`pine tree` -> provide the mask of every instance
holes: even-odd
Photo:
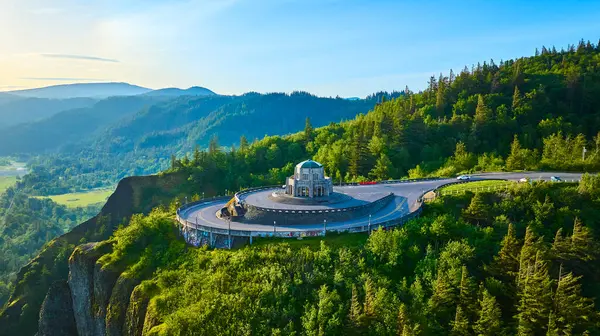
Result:
[[[483,97],[484,96],[480,94],[478,97],[478,103],[476,108],[474,120],[476,124],[483,124],[488,122],[491,121],[492,114],[491,109],[487,106]]]
[[[359,329],[361,325],[362,311],[360,303],[358,296],[358,290],[354,284],[352,287],[352,295],[350,305],[349,315],[349,319],[350,329],[355,331],[355,330]]]
[[[519,282],[526,277],[530,266],[536,255],[537,251],[534,246],[535,236],[530,226],[526,227],[526,232],[523,245],[520,252],[519,259]]]
[[[518,108],[522,106],[522,98],[518,86],[515,86],[513,96],[512,105],[513,115],[515,114],[514,111],[518,109]]]
[[[305,312],[301,319],[304,330],[307,335],[323,335],[338,334],[341,330],[341,317],[342,309],[339,294],[334,290],[329,291],[326,285],[322,285],[318,291],[318,301],[316,305],[311,305],[307,303],[305,307]]]
[[[436,95],[436,108],[438,115],[438,116],[442,116],[445,108],[445,97],[446,85],[444,79],[440,73],[440,78],[438,84]]]
[[[479,318],[473,328],[476,334],[482,336],[494,336],[500,334],[502,327],[501,311],[499,306],[496,301],[495,297],[490,294],[485,288],[483,291],[482,297],[479,302],[480,307]]]
[[[474,221],[478,224],[486,222],[489,216],[489,208],[485,201],[482,193],[476,193],[472,199],[468,207],[464,211],[464,216]]]
[[[559,228],[555,234],[555,237],[553,241],[552,249],[555,251],[562,251],[564,248],[565,241],[562,232],[563,232],[562,228]]]
[[[363,312],[366,319],[369,320],[375,316],[375,309],[374,305],[375,299],[375,290],[373,282],[370,277],[367,277],[364,285],[365,293],[365,299],[363,307]]]
[[[546,333],[546,336],[560,336],[556,323],[555,319],[554,312],[551,311],[549,316],[548,319],[548,325]]]
[[[428,302],[429,310],[436,318],[436,319],[440,325],[446,325],[452,318],[452,312],[456,306],[458,293],[455,285],[453,285],[445,272],[438,270],[437,276],[433,286],[433,293]]]
[[[473,167],[475,163],[475,156],[467,150],[466,145],[461,140],[456,143],[455,151],[451,159],[453,164],[459,172],[461,171],[469,169]]]
[[[305,140],[307,143],[313,140],[314,132],[314,130],[311,124],[310,119],[311,118],[307,117],[305,123],[304,134]]]
[[[470,320],[474,320],[477,311],[476,304],[476,292],[477,290],[476,285],[472,277],[470,277],[466,266],[463,265],[461,271],[461,279],[459,287],[459,304],[462,308],[465,316]]]
[[[456,307],[455,319],[452,324],[452,327],[450,335],[457,336],[467,336],[471,334],[469,330],[469,322],[467,318],[460,305]]]
[[[585,275],[594,273],[594,263],[598,260],[600,247],[595,241],[591,232],[586,226],[584,226],[580,219],[576,218],[574,223],[573,234],[565,242],[564,252],[558,255],[571,270],[575,271],[579,274]]]
[[[201,153],[199,145],[196,145],[194,149],[193,156],[193,163],[196,167],[197,166],[200,164],[201,158]]]
[[[519,270],[520,252],[521,247],[516,235],[513,223],[509,223],[508,230],[501,243],[501,248],[497,256],[494,257],[494,260],[490,268],[493,273],[502,277],[505,281],[512,278],[513,279],[517,275]]]
[[[570,239],[571,245],[572,250],[577,254],[584,257],[588,261],[591,259],[587,252],[592,248],[594,244],[592,235],[589,229],[583,225],[582,221],[577,217],[574,222],[573,233]]]
[[[526,168],[526,160],[517,135],[515,133],[513,141],[511,144],[511,150],[509,155],[507,158],[506,163],[507,169],[512,170],[520,170]]]
[[[247,139],[245,135],[242,135],[240,138],[239,150],[240,152],[244,152],[249,148],[249,144]]]
[[[397,317],[398,335],[402,335],[406,332],[407,332],[410,327],[410,323],[408,317],[406,306],[404,303],[401,303],[399,308],[398,319]]]
[[[579,333],[583,332],[590,324],[595,317],[594,304],[591,299],[581,296],[581,285],[579,284],[580,276],[576,277],[572,273],[562,274],[562,264],[559,273],[559,278],[556,291],[554,298],[554,306],[556,310],[556,324],[558,329],[564,334],[571,331]]]
[[[210,155],[213,155],[219,152],[220,152],[220,148],[217,135],[213,135],[210,140],[209,142],[209,146],[208,151]]]
[[[538,252],[533,262],[528,267],[521,285],[520,298],[517,317],[518,323],[517,329],[518,335],[537,335],[543,333],[547,328],[548,322],[548,318],[552,304],[552,283],[549,277],[547,264],[542,258],[540,253]]]
[[[385,153],[382,153],[379,158],[378,158],[374,167],[369,174],[372,177],[377,180],[386,180],[391,176],[391,172],[393,168],[391,161]]]
[[[523,77],[523,76],[520,64],[521,62],[520,63],[521,60],[520,59],[514,62],[514,67],[515,69],[513,75],[513,85],[520,85],[522,81]]]
[[[359,176],[362,170],[364,157],[365,157],[366,147],[362,138],[356,131],[352,137],[352,141],[350,145],[349,166],[349,170],[350,176],[355,177]]]

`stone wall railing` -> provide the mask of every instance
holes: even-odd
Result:
[[[254,223],[280,221],[281,224],[288,225],[292,225],[309,223],[311,224],[320,223],[325,220],[328,222],[337,222],[347,220],[358,217],[362,217],[378,211],[385,206],[395,198],[395,194],[392,193],[372,202],[352,207],[334,209],[308,210],[302,210],[290,208],[288,209],[280,209],[259,207],[248,204],[245,205],[246,211],[245,218],[249,223]]]
[[[273,231],[252,231],[232,230],[217,228],[186,220],[178,214],[177,221],[181,224],[180,231],[188,243],[196,246],[201,245],[206,245],[203,242],[213,246],[218,239],[223,239],[222,235],[233,238],[271,237],[292,238],[317,236],[321,236],[325,235],[325,229],[311,230],[295,231],[278,230],[275,227]],[[401,225],[412,219],[418,217],[422,211],[422,204],[420,201],[416,210],[402,217],[369,225],[350,226],[342,228],[327,228],[326,232],[349,232],[353,233],[358,232],[365,232],[375,230],[381,227],[385,229]]]
[[[240,197],[254,192],[272,189],[279,189],[283,190],[283,188],[281,188],[281,185],[273,185],[271,186],[258,187],[252,188],[248,188],[236,193],[235,193],[234,197],[235,197],[237,203],[240,203],[243,199]]]

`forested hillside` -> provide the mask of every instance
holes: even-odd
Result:
[[[111,251],[103,254],[97,262],[102,268],[115,270],[138,285],[120,296],[125,298],[123,303],[111,300],[107,307],[106,324],[108,329],[121,331],[126,334],[166,335],[472,335],[594,335],[600,332],[598,304],[600,275],[597,231],[599,198],[598,177],[587,177],[580,186],[550,184],[520,185],[502,194],[484,193],[445,197],[428,206],[423,217],[393,231],[378,230],[369,237],[359,234],[333,235],[320,242],[321,238],[275,243],[267,241],[235,251],[213,251],[186,247],[173,231],[172,214],[163,208],[146,217],[135,216],[128,227],[118,230],[109,241]],[[485,223],[475,220],[471,214],[476,211],[485,214]],[[116,326],[120,313],[125,323]]]
[[[59,147],[71,144],[77,148],[94,136],[96,132],[101,130],[120,119],[132,114],[144,107],[159,101],[161,98],[136,96],[128,97],[115,97],[99,101],[92,106],[86,108],[72,109],[58,113],[40,121],[22,124],[6,129],[0,133],[0,143],[4,144],[0,148],[0,155],[6,155],[24,153],[43,153],[47,151],[56,151]]]
[[[16,278],[16,274],[22,266],[35,256],[44,244],[70,230],[76,225],[96,215],[101,207],[91,206],[84,208],[69,209],[63,205],[59,205],[48,199],[41,199],[31,198],[11,188],[6,193],[0,194],[0,306],[4,305]]]
[[[598,169],[600,162],[599,151],[600,109],[600,46],[582,42],[576,47],[571,47],[566,51],[549,50],[544,47],[538,56],[503,62],[484,62],[459,73],[430,79],[428,90],[417,94],[406,90],[406,95],[378,107],[371,113],[339,126],[332,126],[316,132],[308,146],[309,152],[327,167],[331,175],[368,176],[383,178],[409,175],[409,170],[419,166],[412,174],[418,176],[442,169],[438,174],[449,175],[468,169],[493,170],[503,167],[510,169]],[[583,147],[587,147],[587,154],[583,160]],[[454,160],[447,159],[455,152]]]
[[[324,164],[327,173],[337,181],[435,176],[452,176],[461,172],[529,169],[600,171],[600,47],[581,42],[579,47],[560,52],[543,48],[541,55],[506,62],[496,65],[492,62],[465,69],[460,74],[431,78],[430,87],[422,93],[414,93],[407,89],[404,94],[376,106],[373,111],[348,121],[314,129],[308,119],[304,131],[290,136],[269,136],[249,145],[245,136],[239,141],[240,145],[235,151],[223,152],[215,139],[210,146],[208,154],[200,152],[172,161],[172,169],[187,169],[197,180],[207,176],[208,182],[216,176],[226,176],[218,182],[224,189],[237,190],[244,187],[279,183],[292,173],[293,164],[310,157]]]
[[[96,99],[86,98],[58,99],[28,98],[18,98],[12,101],[2,102],[0,97],[0,129],[16,125],[23,123],[37,121],[51,116],[62,111],[73,109],[89,107],[95,103]]]
[[[22,186],[35,193],[44,194],[62,193],[66,191],[112,185],[125,176],[151,174],[168,167],[168,160],[171,154],[191,152],[195,146],[207,147],[211,137],[218,136],[222,145],[230,146],[239,141],[240,134],[244,134],[250,139],[262,138],[267,134],[283,134],[300,131],[304,126],[305,117],[309,116],[316,127],[353,118],[358,114],[366,112],[376,104],[377,96],[362,100],[351,101],[339,98],[324,98],[300,92],[290,94],[264,94],[250,93],[240,96],[186,96],[167,100],[163,97],[151,98],[121,97],[99,102],[92,110],[64,112],[42,122],[16,127],[0,135],[0,140],[8,141],[4,151],[19,148],[35,151],[63,146],[60,151],[34,157],[30,162],[32,173],[23,179]],[[146,99],[163,99],[151,105]],[[111,104],[105,112],[100,103]],[[126,100],[120,105],[117,100]],[[126,106],[129,101],[134,105]]]
[[[499,62],[489,61],[461,71],[431,78],[427,89],[417,94],[406,88],[402,94],[395,94],[366,114],[342,123],[333,123],[323,128],[313,129],[367,110],[383,95],[359,101],[319,98],[304,93],[259,95],[252,94],[236,97],[184,97],[152,106],[115,124],[99,136],[92,146],[44,157],[35,164],[32,180],[48,182],[44,192],[96,185],[97,181],[108,184],[128,174],[150,173],[166,166],[166,158],[171,154],[190,153],[195,145],[206,146],[214,134],[220,139],[213,147],[240,145],[240,136],[244,134],[247,142],[267,134],[294,132],[304,126],[303,118],[309,116],[311,124],[306,132],[287,137],[264,137],[242,158],[250,173],[264,173],[271,168],[282,168],[288,163],[311,157],[323,163],[329,174],[337,180],[380,179],[434,175],[450,176],[462,171],[476,170],[521,169],[599,170],[600,90],[599,47],[590,43],[581,43],[560,51],[543,47],[537,56]],[[250,182],[241,180],[230,188],[242,187]],[[71,156],[83,158],[75,163]]]
[[[112,248],[101,261],[121,273],[120,297],[108,311],[123,312],[130,284],[149,279],[136,288],[132,309],[148,304],[144,332],[175,334],[201,330],[206,333],[263,334],[376,333],[488,335],[521,333],[525,335],[598,333],[598,279],[598,177],[586,177],[581,185],[526,185],[501,194],[482,194],[443,198],[429,207],[423,218],[395,231],[376,233],[367,240],[350,242],[358,248],[336,245],[335,239],[311,249],[295,246],[262,246],[232,252],[189,249],[175,235],[170,217],[177,201],[147,217],[136,217],[102,246]],[[206,112],[193,107],[194,99],[183,99],[191,105],[183,112],[166,104],[128,118],[128,123],[167,122],[177,115],[169,129],[138,137],[138,142],[125,139],[126,128],[114,127],[107,132],[121,132],[122,139],[109,145],[109,151],[82,155],[85,159],[77,163],[61,153],[34,166],[34,172],[19,183],[21,190],[51,192],[97,182],[100,173],[105,182],[127,171],[143,171],[147,162],[160,166],[157,159],[173,153],[169,171],[155,176],[125,180],[135,196],[116,195],[104,213],[80,228],[89,228],[89,236],[79,232],[60,238],[20,273],[11,302],[0,318],[14,332],[32,333],[42,300],[52,281],[67,281],[66,255],[76,244],[106,237],[133,212],[144,212],[170,198],[183,199],[205,191],[207,196],[251,186],[281,183],[296,163],[309,157],[322,162],[335,181],[453,175],[462,171],[538,169],[598,171],[600,164],[600,48],[585,42],[562,51],[542,47],[540,55],[498,63],[488,61],[456,74],[431,78],[429,88],[416,94],[408,89],[376,106],[371,112],[340,123],[323,122],[319,114],[293,109],[305,131],[285,136],[268,136],[253,142],[248,123],[260,130],[289,116],[266,102],[289,99],[276,95],[247,95],[246,101],[230,101],[231,113],[208,112],[206,123],[187,121]],[[208,151],[191,150],[197,139],[208,141]],[[110,217],[109,231],[100,231],[102,215]],[[300,92],[292,98],[304,103],[315,99]],[[239,139],[235,148],[222,148],[219,143]],[[99,140],[93,144],[101,148],[106,144]],[[226,133],[235,126],[243,131]],[[210,129],[220,127],[213,138]]]

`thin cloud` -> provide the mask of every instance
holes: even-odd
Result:
[[[10,85],[6,85],[8,86],[0,86],[0,90],[4,90],[15,89],[27,88],[27,86]]]
[[[20,79],[24,80],[28,80],[49,81],[105,81],[104,79],[84,78],[65,78],[45,77],[22,77]]]
[[[70,59],[82,60],[95,61],[102,62],[119,63],[119,60],[113,59],[104,58],[92,56],[79,55],[61,54],[41,54],[41,56],[49,58]]]

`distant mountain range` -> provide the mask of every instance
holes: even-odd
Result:
[[[98,100],[91,98],[52,99],[42,98],[22,98],[18,97],[11,99],[2,100],[2,95],[0,95],[0,128],[7,127],[30,122],[42,120],[60,112],[72,109],[83,108],[92,106]]]
[[[40,154],[60,150],[70,152],[92,145],[93,150],[114,153],[159,149],[172,153],[190,151],[195,145],[206,146],[212,135],[217,134],[221,144],[227,146],[238,142],[241,135],[245,135],[250,139],[261,138],[267,134],[287,134],[303,129],[306,117],[310,117],[314,126],[323,126],[331,122],[354,118],[357,114],[369,111],[375,104],[375,100],[348,100],[340,98],[322,98],[301,91],[291,94],[278,93],[268,94],[249,93],[239,96],[225,96],[206,93],[212,91],[202,88],[192,88],[188,90],[169,89],[153,91],[145,94],[123,97],[113,97],[98,101],[90,106],[62,111],[44,119],[12,126],[0,131],[0,156],[21,153]]]
[[[80,98],[84,97],[91,98],[106,98],[112,96],[125,96],[143,94],[152,91],[151,89],[125,83],[79,83],[77,84],[71,84],[57,85],[40,88],[22,90],[10,91],[7,93],[18,96],[29,98],[67,99],[72,98]]]
[[[168,88],[154,90],[125,83],[83,83],[77,84],[58,85],[26,90],[19,90],[7,92],[0,92],[0,129],[20,124],[34,122],[51,117],[57,113],[74,109],[89,108],[99,101],[111,97],[140,96],[142,100],[146,98],[159,98],[149,100],[153,103],[160,100],[170,99],[182,96],[210,96],[217,95],[212,91],[202,87],[192,87],[188,89]]]
[[[43,88],[0,93],[0,155],[27,154],[40,154],[54,152],[72,153],[82,150],[91,150],[109,153],[152,152],[183,153],[192,149],[197,145],[205,147],[212,135],[218,135],[221,144],[227,146],[237,143],[241,135],[246,135],[248,139],[262,138],[267,134],[285,134],[300,131],[304,126],[305,120],[308,116],[315,127],[353,118],[372,109],[381,93],[362,99],[356,97],[346,98],[330,98],[318,97],[306,92],[260,94],[253,92],[237,96],[218,95],[206,88],[194,86],[188,89],[168,88],[154,90],[124,83],[88,83],[84,84],[58,85]]]
[[[204,96],[215,95],[214,92],[206,88],[195,86],[185,90],[177,88],[167,88],[155,90],[146,93],[143,95],[150,96],[168,96],[172,97],[185,96]]]
[[[0,104],[2,104],[13,101],[21,99],[20,97],[15,95],[3,92],[0,92]]]
[[[114,83],[84,83],[57,85],[33,89],[19,90],[11,91],[0,93],[0,104],[6,101],[14,100],[20,98],[68,99],[75,98],[89,98],[102,99],[115,96],[149,95],[156,96],[182,96],[186,95],[195,96],[214,95],[215,93],[208,89],[200,87],[192,87],[186,90],[175,88],[168,88],[155,90],[139,86],[126,83]]]

